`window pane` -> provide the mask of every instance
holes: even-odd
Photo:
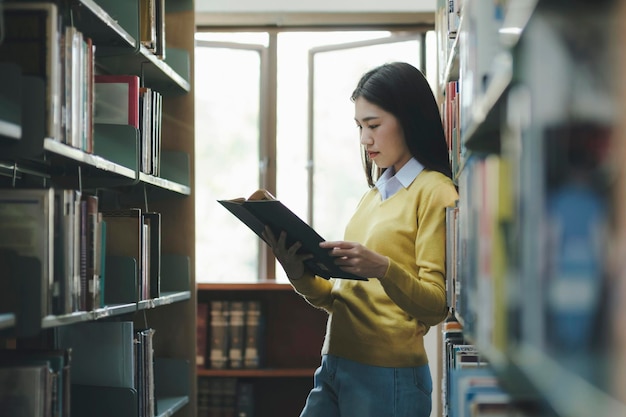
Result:
[[[195,141],[196,257],[197,282],[222,280],[226,281],[256,280],[258,275],[258,238],[251,231],[219,204],[215,200],[249,196],[259,185],[259,107],[260,55],[255,51],[197,47],[195,53]]]
[[[307,184],[308,86],[308,54],[310,49],[319,46],[382,38],[390,34],[386,31],[346,32],[284,32],[278,34],[277,112],[277,195],[283,202],[306,221],[308,215],[307,210],[308,195]]]
[[[313,194],[314,228],[328,240],[342,240],[345,227],[363,194],[367,189],[367,184],[361,161],[359,137],[354,118],[354,103],[350,100],[350,96],[359,79],[364,72],[384,63],[394,61],[403,61],[408,62],[419,68],[419,40],[412,40],[327,52],[317,53],[315,57],[314,100],[314,158],[315,164]]]

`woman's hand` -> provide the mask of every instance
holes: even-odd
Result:
[[[330,255],[336,257],[335,264],[339,266],[343,270],[365,278],[383,278],[389,266],[389,259],[386,257],[368,249],[364,246],[356,242],[338,241],[327,241],[319,243],[321,248],[330,249]]]
[[[288,248],[286,246],[286,233],[282,231],[277,240],[270,228],[266,226],[263,235],[272,250],[274,255],[282,266],[287,276],[291,280],[297,280],[303,277],[306,268],[303,261],[313,258],[313,254],[297,254],[297,251],[301,248],[301,243],[297,242]]]

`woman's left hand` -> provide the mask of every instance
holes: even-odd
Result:
[[[389,266],[389,259],[385,256],[379,254],[356,242],[338,241],[326,241],[319,244],[321,248],[330,249],[330,255],[336,258],[335,264],[341,267],[342,270],[367,278],[383,278]]]

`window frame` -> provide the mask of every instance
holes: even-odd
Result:
[[[277,82],[278,60],[278,36],[281,33],[298,31],[303,32],[362,31],[388,31],[392,33],[389,38],[369,40],[317,47],[309,49],[309,79],[307,157],[307,220],[311,225],[314,217],[313,206],[313,153],[314,149],[313,136],[313,107],[312,84],[315,53],[330,50],[335,50],[404,41],[415,39],[420,43],[420,62],[425,75],[427,68],[426,64],[427,50],[426,33],[435,29],[433,22],[420,23],[380,24],[371,25],[353,24],[310,25],[278,27],[260,26],[197,26],[196,33],[209,32],[229,32],[233,33],[252,32],[262,32],[268,35],[268,46],[235,42],[196,40],[196,47],[206,46],[224,48],[254,50],[259,52],[261,65],[260,71],[259,150],[259,188],[264,188],[276,196],[277,184]],[[277,276],[276,271],[276,259],[265,243],[259,239],[258,246],[258,256],[257,281],[275,281]]]

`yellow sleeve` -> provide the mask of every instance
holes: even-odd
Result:
[[[380,280],[385,291],[392,300],[405,311],[429,326],[433,326],[445,319],[447,311],[445,280],[446,232],[445,210],[446,206],[453,206],[458,197],[456,190],[451,183],[445,187],[440,183],[431,187],[429,191],[425,193],[419,205],[417,215],[417,229],[415,245],[415,261],[418,268],[418,277],[415,276],[390,258],[389,267],[384,277]]]
[[[297,280],[290,280],[291,285],[292,285],[297,293],[301,295],[312,305],[318,308],[324,309],[328,312],[332,312],[332,295],[331,295],[334,279],[329,280],[319,277],[307,271],[303,277]]]

